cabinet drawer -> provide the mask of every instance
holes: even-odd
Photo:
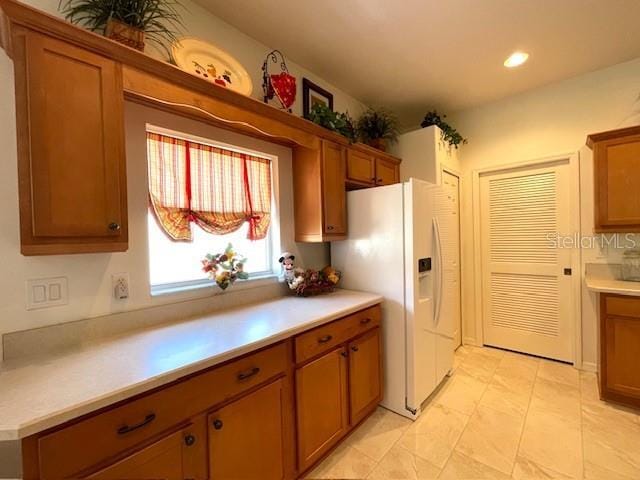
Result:
[[[640,320],[640,298],[617,296],[612,296],[608,295],[606,298],[606,315],[612,315],[630,317],[638,317]]]
[[[282,343],[198,375],[166,388],[144,396],[39,438],[38,442],[41,478],[61,478],[73,475],[152,438],[184,422],[195,414],[202,412],[286,370],[288,357],[286,343]]]
[[[296,362],[300,363],[305,361],[337,346],[380,324],[381,314],[380,305],[375,306],[330,323],[316,328],[300,335],[295,340],[295,346]]]

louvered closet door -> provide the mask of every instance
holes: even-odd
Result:
[[[571,277],[564,275],[563,269],[571,266],[571,250],[555,248],[549,239],[557,233],[569,235],[569,165],[564,163],[545,167],[517,169],[480,176],[483,283],[484,344],[565,361],[572,361],[572,299]]]

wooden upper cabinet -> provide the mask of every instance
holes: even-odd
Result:
[[[385,185],[389,185],[394,184],[399,182],[399,165],[392,161],[385,158],[380,157],[376,159],[376,185],[380,186]]]
[[[28,30],[13,29],[19,164],[19,187],[22,253],[28,255],[123,251],[127,249],[126,169],[123,124],[123,98],[121,68],[116,62],[74,46]]]
[[[356,183],[357,185],[370,186],[374,186],[376,181],[375,170],[375,159],[372,155],[361,152],[352,148],[348,148],[347,167],[347,181]]]
[[[324,232],[328,237],[337,236],[344,236],[347,231],[345,180],[346,158],[346,150],[343,146],[326,141],[323,141],[322,150],[322,170],[324,218]]]
[[[594,153],[594,180],[595,232],[640,232],[640,192],[637,187],[640,183],[640,127],[631,127],[588,136],[587,143]]]
[[[272,480],[287,478],[286,456],[290,454],[293,448],[288,439],[286,431],[285,417],[291,407],[286,399],[285,379],[280,379],[253,392],[209,415],[209,454],[210,474],[212,479],[259,479]]]
[[[347,362],[348,354],[345,346],[333,350],[297,369],[296,374],[297,421],[298,443],[298,467],[300,472],[305,471],[319,459],[347,433],[349,425],[347,389]]]
[[[206,448],[207,442],[204,416],[202,416],[192,424],[177,431],[166,435],[152,444],[130,454],[124,458],[107,467],[101,469],[94,473],[84,477],[88,479],[103,480],[119,480],[123,479],[152,480],[161,478],[167,480],[181,480],[188,478],[203,480],[208,478],[206,459]]]
[[[294,148],[293,165],[295,229],[296,242],[321,242],[345,239],[347,232],[346,199],[345,177],[346,173],[346,146],[322,139],[318,149],[310,149],[303,147]]]
[[[349,375],[350,409],[351,425],[355,425],[361,420],[380,402],[382,394],[381,371],[380,332],[378,327],[353,341],[349,345]]]

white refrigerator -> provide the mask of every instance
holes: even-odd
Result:
[[[442,246],[448,239],[440,237],[443,231],[440,225],[447,210],[447,199],[442,187],[412,178],[407,183],[347,192],[349,238],[331,243],[332,265],[342,272],[342,288],[378,293],[384,297],[383,313],[384,397],[382,405],[393,411],[410,418],[415,418],[421,413],[421,405],[452,369],[454,349],[454,321],[452,316],[442,313],[452,310],[442,303],[452,296],[443,294],[449,286],[443,282],[446,249]]]

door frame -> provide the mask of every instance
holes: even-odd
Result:
[[[484,312],[482,307],[483,289],[482,283],[483,275],[482,243],[481,232],[480,179],[482,175],[523,168],[533,168],[561,162],[567,162],[569,170],[570,228],[572,234],[579,235],[581,231],[580,216],[580,185],[579,152],[574,152],[520,162],[489,166],[472,171],[472,200],[474,271],[474,298],[476,341],[477,345],[484,346]],[[574,298],[570,324],[573,336],[572,349],[573,364],[575,368],[582,369],[582,335],[581,312],[581,250],[578,245],[571,249],[572,287]]]

